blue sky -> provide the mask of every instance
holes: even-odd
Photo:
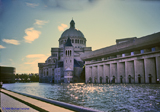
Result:
[[[38,73],[38,62],[45,62],[48,56],[50,56],[51,47],[58,47],[58,40],[65,29],[69,28],[69,24],[73,16],[75,23],[75,27],[81,31],[84,35],[87,40],[87,46],[90,47],[94,50],[109,46],[115,44],[116,39],[126,38],[131,37],[140,37],[158,32],[160,31],[160,0],[0,0],[0,66],[11,66],[16,68],[16,73]]]

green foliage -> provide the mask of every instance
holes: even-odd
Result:
[[[39,82],[39,75],[38,74],[33,74],[32,72],[31,74],[17,74],[15,76],[16,79],[21,79],[21,80],[19,80],[19,82]],[[18,81],[18,80],[17,81]]]

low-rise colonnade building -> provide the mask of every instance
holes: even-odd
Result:
[[[159,83],[160,75],[160,32],[139,38],[134,37],[130,38],[120,39],[116,40],[116,45],[111,46],[107,47],[97,50],[85,53],[81,55],[81,59],[85,61],[85,82],[88,83]]]

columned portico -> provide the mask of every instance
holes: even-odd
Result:
[[[101,49],[87,53],[81,55],[81,58],[85,61],[87,61],[86,66],[92,66],[92,76],[93,83],[132,83],[130,84],[139,83],[156,83],[160,82],[160,31],[159,33],[146,36],[147,37],[139,38],[135,38],[137,37],[126,39],[122,39],[116,40],[117,44]],[[88,76],[85,77],[88,78]]]

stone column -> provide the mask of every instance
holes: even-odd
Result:
[[[96,69],[97,73],[97,83],[100,83],[100,77],[99,79],[100,75],[100,65],[97,65]]]
[[[156,58],[156,70],[157,74],[155,75],[157,75],[157,79],[159,79],[159,84],[160,82],[160,56],[159,56],[157,57]]]
[[[98,65],[98,83],[100,83],[100,77],[102,77],[102,84],[103,82],[103,65]]]
[[[120,83],[120,64],[121,63],[117,62],[117,83]]]
[[[125,78],[125,83],[128,83],[128,79],[127,70],[127,61],[125,61],[125,73],[124,80]]]
[[[149,64],[147,61],[147,59],[144,59],[144,74],[145,72],[144,77],[144,83],[149,83],[148,77],[147,73],[148,75],[147,68],[147,64]]]
[[[92,68],[92,82],[95,83],[95,76],[97,79],[97,72],[96,68],[98,67],[94,66]]]
[[[86,64],[85,71],[85,82],[86,84],[89,78],[89,72],[92,72],[88,70],[90,69],[89,68]]]
[[[135,75],[134,73],[135,78],[134,76],[135,83],[138,83],[138,76],[137,78],[138,75],[136,73],[137,69],[136,64],[136,60],[134,60],[134,71]]]
[[[104,84],[106,79],[105,76],[106,72],[105,71],[105,65],[103,65],[103,82]]]

